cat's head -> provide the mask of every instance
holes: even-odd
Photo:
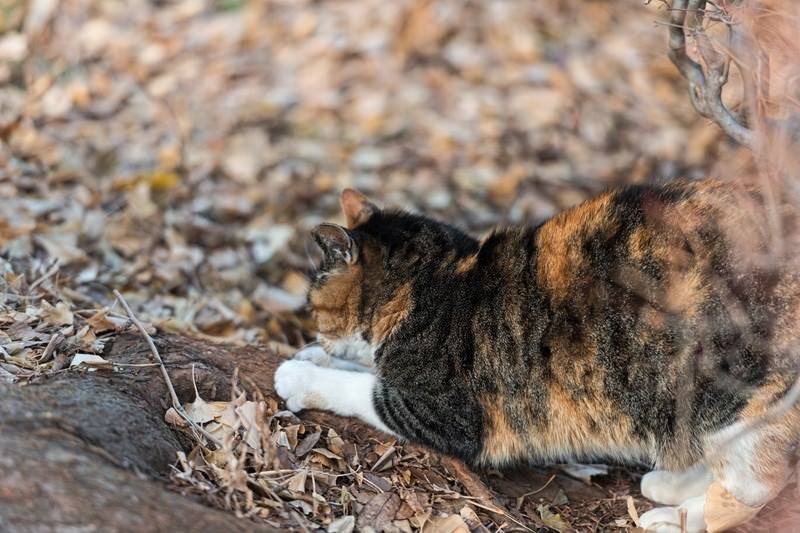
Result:
[[[460,260],[477,251],[477,242],[457,229],[426,217],[397,210],[383,210],[356,190],[347,189],[339,196],[347,227],[329,223],[320,224],[312,230],[312,236],[323,252],[321,265],[311,284],[308,300],[317,325],[319,341],[329,354],[359,359],[371,358],[377,348],[407,320],[419,298],[420,291],[440,277],[452,275],[450,271]]]

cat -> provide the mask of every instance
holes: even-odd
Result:
[[[642,495],[665,505],[643,514],[640,525],[659,531],[675,531],[685,508],[687,531],[703,531],[707,526],[704,508],[712,486],[751,511],[745,521],[786,485],[800,433],[800,408],[784,399],[795,391],[800,345],[800,264],[792,245],[797,223],[791,204],[771,201],[756,188],[709,180],[623,187],[605,192],[534,227],[499,227],[479,241],[449,224],[399,210],[381,209],[356,190],[345,189],[339,197],[347,227],[324,222],[311,231],[324,256],[307,296],[318,330],[318,342],[282,364],[275,374],[275,389],[291,411],[316,408],[360,418],[379,429],[479,465],[607,460],[650,464],[656,469],[642,478]]]

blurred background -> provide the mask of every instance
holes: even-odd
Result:
[[[684,82],[667,58],[666,11],[660,3],[565,0],[329,0],[190,0],[176,1],[0,0],[0,248],[7,289],[45,277],[43,301],[70,309],[110,305],[112,288],[120,288],[141,315],[165,328],[242,342],[267,341],[289,350],[311,338],[313,327],[300,312],[315,251],[307,231],[321,220],[339,220],[338,192],[355,186],[378,203],[430,214],[478,234],[499,223],[536,223],[610,185],[705,177],[715,161],[739,157],[721,131],[691,109]]]

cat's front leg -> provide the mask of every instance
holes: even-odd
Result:
[[[328,410],[342,416],[354,416],[387,433],[393,433],[378,416],[373,403],[373,392],[376,382],[376,375],[365,372],[357,372],[331,368],[319,367],[308,361],[290,360],[282,363],[275,373],[275,389],[278,395],[285,400],[288,409],[295,412],[305,409],[319,409]]]
[[[357,372],[374,372],[373,368],[365,366],[357,362],[330,355],[321,345],[314,343],[303,348],[293,355],[293,359],[303,361],[309,361],[317,366]]]
[[[330,367],[332,358],[330,354],[326,351],[318,343],[313,343],[302,348],[293,355],[293,360],[308,361],[318,366],[325,367]]]

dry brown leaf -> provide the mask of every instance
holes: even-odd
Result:
[[[460,509],[459,514],[470,530],[477,529],[481,527],[482,523],[480,519],[473,508],[467,505],[465,505]]]
[[[171,406],[165,413],[164,420],[168,423],[180,427],[187,427],[188,424],[184,418]]]
[[[356,527],[360,531],[369,526],[376,531],[382,531],[389,530],[393,528],[392,522],[399,507],[401,502],[399,496],[395,493],[384,492],[372,496],[358,515]]]
[[[37,314],[41,319],[50,324],[58,326],[69,325],[73,325],[74,317],[72,312],[67,304],[63,302],[58,302],[54,307],[47,302],[43,300]]]
[[[634,524],[638,527],[640,522],[640,518],[633,499],[630,495],[626,497],[626,503],[627,511]]]
[[[397,520],[397,519],[393,521],[393,525],[402,533],[414,533],[410,522],[408,519]]]
[[[379,476],[371,472],[365,471],[367,472],[363,472],[363,478],[372,486],[379,491],[390,491],[392,487],[391,481],[385,477]]]
[[[298,444],[298,434],[301,428],[303,427],[302,424],[294,424],[289,426],[282,429],[286,434],[288,444],[290,449],[295,450],[295,454],[297,455],[296,448]]]
[[[559,514],[554,513],[545,505],[538,505],[537,510],[543,523],[548,527],[561,533],[562,532],[572,528]]]
[[[422,529],[422,533],[469,533],[470,529],[460,515],[452,514],[444,518],[437,517],[433,517],[428,520]]]
[[[98,369],[104,369],[109,370],[113,369],[113,364],[102,357],[94,354],[90,354],[76,353],[70,364],[70,367],[84,366],[89,367],[90,372]]]
[[[261,442],[261,430],[265,406],[264,402],[246,401],[241,405],[235,408],[236,415],[245,431],[244,440],[253,450],[260,450]]]
[[[332,459],[340,461],[343,460],[341,456],[325,448],[316,447],[312,449],[312,451],[325,457],[329,459]]]
[[[230,407],[230,402],[223,402],[219,401],[213,402],[207,402],[197,395],[194,402],[184,404],[183,407],[189,419],[198,424],[203,424],[214,421],[222,416]]]
[[[321,431],[317,431],[307,436],[298,443],[294,449],[295,455],[299,458],[305,455],[314,448],[320,439],[321,435],[322,435]]]
[[[737,525],[745,523],[757,515],[763,506],[755,507],[749,506],[738,501],[735,497],[722,487],[720,483],[716,481],[709,486],[706,495],[706,502],[704,508],[704,516],[707,528],[709,532],[723,531]]]
[[[306,489],[307,471],[305,470],[300,470],[289,478],[286,483],[286,488],[294,494],[304,494]]]
[[[344,441],[333,428],[329,428],[327,433],[327,437],[328,447],[331,451],[341,457],[344,457]]]
[[[231,453],[227,450],[222,449],[204,453],[206,462],[212,465],[216,466],[220,468],[225,468],[231,458]]]
[[[376,461],[373,465],[372,468],[373,471],[381,471],[391,467],[393,463],[392,460],[394,457],[397,449],[393,446],[389,446],[383,453]]]
[[[108,307],[104,307],[95,313],[87,319],[87,324],[97,332],[112,331],[120,331],[129,325],[129,320],[126,318],[109,316],[110,309]]]

